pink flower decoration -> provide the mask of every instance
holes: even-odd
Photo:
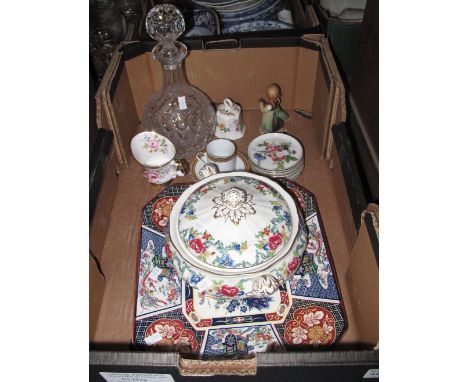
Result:
[[[168,243],[166,243],[165,246],[165,251],[168,258],[169,259],[173,258],[172,257],[172,253],[170,249],[170,247]]]
[[[205,245],[204,244],[200,238],[196,238],[189,241],[190,248],[191,247],[195,252],[200,253],[204,252],[206,249]]]
[[[289,262],[288,267],[289,272],[294,272],[297,268],[299,265],[300,261],[298,257],[295,257]]]
[[[275,250],[282,242],[282,238],[281,234],[277,233],[279,234],[275,234],[270,237],[269,236],[268,242],[270,250]]]
[[[307,339],[307,330],[299,326],[300,327],[293,328],[291,333],[292,335],[293,340],[291,341],[295,344],[300,344],[304,341],[303,340]]]
[[[172,338],[176,333],[174,326],[168,325],[164,325],[158,324],[160,325],[156,325],[155,327],[159,333],[160,333],[163,338]]]
[[[159,142],[160,144],[159,140],[152,140],[150,141],[149,142],[149,147],[154,148],[160,147],[159,146]]]
[[[174,340],[174,344],[185,345],[190,345],[190,343],[189,338],[184,336],[180,336],[178,339]]]
[[[159,173],[157,172],[153,172],[145,170],[144,175],[149,182],[152,183],[156,183],[159,177]]]
[[[320,320],[324,317],[324,313],[321,311],[317,311],[316,313],[312,312],[308,314],[304,315],[303,319],[306,324],[310,327],[311,326],[320,324]]]
[[[330,333],[333,329],[333,327],[332,326],[328,326],[324,321],[323,328],[324,332],[326,335]]]
[[[231,286],[223,285],[219,288],[219,292],[224,295],[228,297],[235,297],[239,292],[239,288],[235,287],[237,286]]]
[[[313,252],[315,253],[319,248],[319,242],[316,240],[312,238],[313,239],[310,239],[308,243],[306,251],[307,250],[309,252]]]

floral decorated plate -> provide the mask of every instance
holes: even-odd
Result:
[[[256,31],[273,30],[291,29],[295,26],[276,20],[255,20],[233,25],[225,28],[223,28],[223,33],[227,34],[230,33],[239,33]]]
[[[276,171],[272,170],[266,170],[259,166],[258,166],[254,163],[249,162],[252,168],[259,171],[261,174],[279,176],[284,176],[295,172],[299,169],[304,166],[304,160],[303,158],[298,161],[296,165],[285,170],[280,170]]]
[[[304,222],[291,196],[274,181],[258,175],[242,172],[234,172],[225,174],[216,174],[193,185],[184,192],[173,207],[170,218],[170,228],[166,236],[167,248],[173,256],[175,269],[190,285],[211,294],[226,298],[239,298],[266,295],[272,293],[293,274],[305,249],[307,232]]]
[[[253,169],[258,170],[261,174],[277,176],[285,176],[291,174],[295,172],[299,169],[304,166],[304,161],[302,157],[297,163],[297,164],[292,167],[285,170],[280,170],[276,171],[272,170],[266,170],[259,166],[255,165],[255,163],[250,163]]]
[[[221,13],[223,24],[227,23],[247,21],[255,19],[260,17],[265,19],[274,13],[275,8],[279,6],[282,0],[265,0],[258,3],[253,7],[249,7],[235,12]]]
[[[248,146],[248,157],[253,166],[260,169],[265,172],[283,172],[288,170],[299,164],[303,157],[303,150],[299,141],[290,135],[279,133],[270,133],[261,135],[254,139]]]
[[[246,0],[244,1],[238,1],[234,4],[222,5],[210,6],[214,9],[222,16],[225,14],[227,14],[235,12],[246,11],[255,7],[260,3],[264,2],[266,0]]]
[[[258,3],[265,1],[263,0],[241,0],[235,1],[225,2],[225,4],[213,2],[198,0],[194,0],[194,3],[199,4],[203,4],[201,5],[207,6],[215,10],[219,13],[232,12],[243,10],[250,8]]]
[[[253,172],[273,178],[286,178],[292,180],[293,180],[299,176],[302,172],[304,168],[304,162],[302,159],[299,164],[290,170],[289,170],[285,172],[272,172],[270,173],[262,170],[261,168],[255,167],[251,164],[250,164]]]

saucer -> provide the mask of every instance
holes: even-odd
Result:
[[[259,136],[252,140],[248,147],[248,155],[249,161],[252,165],[263,173],[278,174],[286,173],[292,171],[300,164],[303,159],[303,149],[301,144],[295,137],[282,133],[267,133]]]
[[[199,174],[200,169],[202,168],[205,163],[203,161],[207,162],[207,157],[205,153],[199,160],[196,156],[191,163],[190,168],[190,175],[194,181],[198,181],[202,180]],[[234,171],[242,171],[249,172],[250,168],[249,162],[247,158],[243,153],[238,151],[236,158],[236,165]]]

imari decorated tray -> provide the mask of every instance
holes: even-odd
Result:
[[[144,348],[154,348],[160,351],[178,351],[204,359],[242,357],[257,352],[307,350],[330,346],[340,338],[346,326],[343,306],[335,277],[332,261],[321,224],[314,196],[308,191],[290,180],[280,180],[284,186],[297,201],[304,214],[308,230],[308,242],[301,264],[291,279],[269,296],[258,298],[232,299],[228,300],[214,298],[191,287],[180,278],[173,267],[171,258],[164,249],[165,243],[164,238],[171,210],[181,194],[190,185],[171,185],[149,202],[143,209],[143,215],[139,253],[139,269],[136,308],[135,335],[134,343]]]

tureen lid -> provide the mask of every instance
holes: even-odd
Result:
[[[172,238],[182,254],[188,255],[190,259],[204,268],[216,271],[238,273],[240,269],[249,272],[267,265],[291,246],[297,231],[298,220],[296,207],[290,196],[276,183],[258,175],[238,172],[228,174],[218,174],[204,180],[187,189],[188,193],[182,195],[172,210],[170,232]]]

